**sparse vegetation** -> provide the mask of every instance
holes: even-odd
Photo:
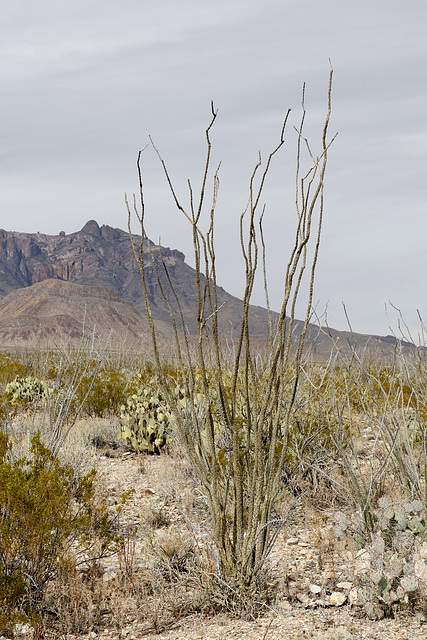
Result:
[[[24,377],[28,369],[26,365],[21,362],[17,357],[10,353],[0,353],[0,385],[4,385],[7,384],[16,378],[20,377],[20,378]]]
[[[284,144],[285,121],[277,147],[270,155],[256,186],[261,159],[250,178],[249,205],[240,218],[240,235],[246,278],[239,336],[224,347],[219,331],[213,226],[219,174],[215,171],[206,232],[201,229],[211,157],[210,134],[216,111],[206,132],[207,158],[198,200],[191,185],[188,211],[179,203],[164,163],[160,157],[176,205],[191,225],[196,269],[196,336],[189,336],[166,262],[146,237],[141,160],[138,156],[141,203],[141,246],[133,245],[139,262],[154,351],[152,359],[133,353],[112,355],[86,337],[75,351],[48,353],[40,351],[0,354],[0,633],[12,636],[17,624],[31,624],[35,639],[112,631],[121,639],[125,625],[137,626],[141,635],[164,631],[189,613],[224,613],[252,620],[264,612],[284,604],[304,608],[349,605],[349,610],[375,620],[405,612],[427,614],[427,350],[401,344],[387,360],[351,346],[332,343],[329,361],[317,360],[304,343],[312,305],[314,275],[321,234],[331,92],[329,83],[328,109],[318,157],[312,155],[304,136],[305,109],[297,133],[297,226],[286,272],[283,305],[279,315],[271,314],[265,342],[255,346],[250,329],[249,308],[258,265],[262,263],[268,308],[268,298],[261,198],[271,163]],[[171,315],[175,341],[166,353],[158,341],[145,279],[146,270],[154,270]],[[295,310],[305,273],[309,291],[302,331],[295,332]]]
[[[57,459],[37,436],[28,449],[13,446],[14,440],[27,437],[20,425],[41,423],[40,402],[19,404],[10,419],[4,441],[1,475],[2,495],[10,507],[21,504],[20,523],[25,516],[25,503],[35,523],[27,529],[9,527],[6,538],[5,510],[2,517],[3,535],[2,583],[3,624],[30,622],[42,633],[98,631],[106,626],[119,628],[132,618],[148,630],[162,630],[187,613],[226,611],[233,616],[256,617],[266,604],[285,597],[293,603],[314,597],[308,585],[293,577],[292,569],[265,564],[257,583],[260,589],[231,597],[218,568],[218,557],[205,488],[188,463],[170,425],[171,445],[150,460],[128,450],[114,440],[120,415],[100,418],[83,412],[63,442]],[[312,362],[303,356],[301,378],[288,431],[288,442],[278,498],[271,516],[294,530],[293,521],[304,527],[304,514],[319,507],[323,514],[312,543],[317,565],[310,577],[336,574],[336,578],[317,578],[326,600],[337,582],[351,585],[342,598],[371,619],[399,615],[399,611],[424,611],[427,594],[426,548],[424,419],[426,363],[423,350],[400,350],[393,362],[367,361],[350,350],[336,354],[327,362]],[[108,533],[122,536],[111,571],[108,561],[99,560],[100,546],[81,566],[76,555],[83,549],[78,526],[67,538],[67,517],[77,515],[79,487],[87,486],[87,505],[80,512],[91,524],[93,535],[101,534],[96,514],[107,502],[110,522],[119,516],[123,524]],[[153,373],[152,363],[135,362],[135,371],[124,370],[129,394],[139,387],[149,415],[172,415],[164,399],[148,386]],[[87,464],[95,464],[100,454],[107,464],[121,464],[124,475],[134,459],[134,471],[125,487],[135,518],[129,521],[130,507],[122,503],[120,489],[112,492],[109,474],[97,482],[92,474],[87,475]],[[27,564],[36,560],[23,549],[37,543],[31,537],[26,543],[22,537],[42,523],[37,552],[49,566],[41,579],[35,573],[31,583],[44,585],[31,592],[25,579],[34,569],[11,558],[13,548]],[[176,386],[180,369],[164,360],[164,368],[173,378],[181,415],[204,415],[206,402],[196,377],[196,404],[188,407]],[[227,434],[217,408],[218,398],[213,391],[211,401],[215,417],[215,433],[224,443],[224,456],[227,451]],[[247,439],[244,406],[240,405],[241,436]],[[148,487],[146,498],[134,492],[136,481]],[[55,535],[51,547],[49,535],[63,525],[63,537]],[[335,537],[327,535],[325,525],[331,528],[335,522]],[[83,447],[89,447],[86,466],[80,466],[85,455]],[[215,379],[216,369],[206,369],[210,379]],[[224,371],[231,377],[232,367],[224,362]],[[337,566],[346,563],[346,570],[337,573]],[[96,459],[93,446],[100,447]]]
[[[29,621],[36,626],[43,620],[45,599],[48,587],[59,573],[83,558],[89,558],[88,553],[102,558],[113,543],[117,541],[113,525],[102,505],[95,502],[95,476],[94,471],[76,480],[73,469],[65,467],[40,440],[37,434],[32,438],[29,457],[15,459],[11,454],[8,436],[0,431],[0,627],[12,626],[19,621]]]

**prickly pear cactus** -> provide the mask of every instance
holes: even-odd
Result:
[[[5,397],[8,402],[13,405],[22,404],[29,404],[43,398],[47,397],[49,391],[45,382],[32,377],[21,378],[17,377],[15,379],[7,384],[5,391]]]
[[[121,406],[120,419],[120,431],[117,435],[118,439],[124,440],[137,451],[158,454],[167,444],[171,440],[168,436],[169,416],[165,408],[164,398],[151,386],[144,387],[140,386],[126,399],[126,404]]]
[[[354,603],[363,607],[368,618],[378,619],[391,612],[392,608],[402,602],[409,603],[420,587],[420,580],[413,567],[418,548],[427,542],[427,522],[423,513],[423,504],[418,499],[404,504],[394,503],[384,497],[378,501],[380,509],[375,515],[375,530],[368,541],[359,533],[356,521],[342,514],[336,514],[334,532],[337,537],[345,535],[353,538],[356,547],[363,546],[366,551],[365,555],[369,564],[352,576],[354,587]]]

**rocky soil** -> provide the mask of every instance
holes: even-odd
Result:
[[[195,614],[172,620],[156,633],[153,616],[142,616],[135,610],[130,610],[128,616],[124,616],[121,626],[79,636],[69,635],[69,639],[104,638],[134,640],[147,637],[165,640],[212,640],[231,639],[276,640],[284,638],[295,640],[310,638],[314,640],[360,640],[370,639],[395,640],[427,637],[427,618],[422,611],[401,611],[392,619],[372,621],[362,616],[358,607],[349,604],[351,585],[346,578],[350,555],[345,545],[336,543],[332,533],[331,512],[327,510],[317,511],[300,504],[289,517],[288,522],[277,542],[270,560],[271,575],[279,587],[279,598],[260,618],[243,620],[229,614],[211,615]],[[193,510],[198,508],[184,462],[180,459],[166,456],[141,458],[131,453],[104,452],[96,457],[96,464],[103,481],[110,508],[114,509],[124,491],[130,493],[121,516],[123,526],[141,525],[148,513],[163,511],[168,523],[159,527],[156,536],[171,528],[178,529],[184,537],[190,532],[196,537],[205,535],[202,512],[196,517]],[[143,567],[146,561],[142,535],[136,534],[134,564],[136,568]],[[111,580],[120,569],[116,559],[112,558],[104,566],[104,580]]]

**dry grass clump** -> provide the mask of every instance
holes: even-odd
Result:
[[[141,525],[143,529],[148,530],[154,530],[169,526],[171,524],[171,520],[169,515],[163,506],[153,506],[145,509],[141,516]]]
[[[158,537],[153,531],[143,568],[136,566],[132,548],[132,536],[137,535],[134,531],[126,542],[114,568],[106,569],[94,561],[81,569],[76,569],[63,574],[53,584],[46,601],[50,608],[49,630],[63,633],[87,633],[91,631],[99,632],[107,628],[112,629],[121,637],[121,632],[126,625],[137,623],[142,631],[159,633],[177,622],[180,618],[191,613],[212,610],[209,594],[195,566],[193,546],[190,539],[172,529],[162,531]]]

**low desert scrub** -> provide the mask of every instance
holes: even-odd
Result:
[[[146,509],[144,511],[141,515],[141,527],[146,530],[157,529],[170,525],[171,521],[169,516],[167,512],[163,506],[154,506]]]
[[[55,581],[51,584],[46,596],[45,603],[47,615],[46,633],[60,633],[64,634],[71,633],[87,633],[91,631],[97,631],[108,624],[110,618],[106,614],[108,602],[110,595],[103,583],[103,571],[96,561],[87,564],[85,570],[78,570],[75,566],[67,567],[66,571],[59,572]]]
[[[66,436],[57,454],[58,459],[65,465],[73,469],[76,477],[86,474],[94,467],[96,455],[101,451],[106,455],[117,456],[124,450],[124,443],[117,441],[116,436],[118,421],[115,417],[103,418],[87,418],[80,418]],[[17,458],[28,455],[30,450],[31,439],[36,433],[40,433],[40,437],[43,442],[49,442],[50,431],[43,416],[37,411],[31,411],[27,413],[19,413],[10,419],[8,425],[8,432],[10,436],[11,453]]]
[[[83,568],[70,570],[59,575],[52,584],[46,599],[49,609],[50,633],[81,633],[98,632],[106,628],[114,629],[119,639],[125,626],[137,622],[146,633],[154,632],[159,633],[169,628],[185,615],[198,612],[211,613],[222,608],[223,602],[219,596],[213,597],[211,577],[196,557],[195,545],[188,532],[184,534],[172,527],[159,530],[156,523],[146,524],[140,532],[133,530],[123,537],[123,545],[113,568],[109,569],[96,562],[88,563]],[[147,543],[143,566],[136,566],[134,540],[142,534]],[[216,591],[220,592],[217,584]]]
[[[176,504],[185,512],[192,510],[195,504],[201,500],[202,496],[199,484],[190,466],[186,460],[175,447],[172,447],[171,452],[166,455],[161,457],[161,464],[156,465],[156,471],[149,474],[149,479],[157,494],[158,493],[165,504]]]
[[[298,389],[282,380],[282,411],[286,409],[289,393],[294,395],[285,430],[277,431],[276,454],[284,457],[269,514],[271,528],[266,540],[270,552],[279,528],[296,520],[309,529],[309,514],[315,511],[326,527],[336,510],[345,515],[348,526],[341,529],[347,545],[362,544],[370,559],[365,573],[353,572],[352,607],[373,618],[394,614],[405,608],[421,608],[426,597],[425,576],[414,573],[416,563],[424,562],[424,536],[426,499],[427,367],[423,350],[397,349],[394,357],[382,362],[350,350],[333,353],[328,363],[302,361]],[[158,456],[138,455],[141,473],[155,495],[150,506],[141,511],[139,531],[122,528],[123,543],[112,569],[96,560],[79,566],[73,555],[58,552],[61,559],[42,588],[42,601],[34,597],[27,606],[24,596],[26,587],[17,574],[3,581],[4,616],[10,621],[42,615],[45,625],[63,634],[98,631],[106,627],[119,630],[130,620],[137,620],[149,630],[161,631],[189,612],[222,612],[252,618],[287,593],[276,586],[284,583],[285,577],[275,575],[266,555],[255,579],[238,587],[223,576],[210,513],[209,483],[201,481],[181,441],[175,439],[173,417],[168,424],[169,445],[157,447]],[[132,449],[123,439],[117,439],[121,409],[111,408],[113,415],[100,417],[102,401],[90,417],[83,402],[77,418],[65,392],[62,414],[50,414],[45,393],[15,405],[17,411],[6,424],[13,448],[8,450],[1,467],[9,474],[31,471],[33,436],[40,430],[39,452],[51,441],[52,425],[48,415],[58,415],[57,453],[52,453],[50,469],[61,479],[63,467],[70,475],[70,505],[100,453],[114,457]],[[240,467],[233,457],[233,444],[220,407],[220,392],[226,404],[232,393],[233,369],[229,359],[222,359],[222,387],[217,386],[218,369],[208,361],[203,376],[210,389],[205,395],[199,370],[181,369],[165,358],[161,364],[178,400],[174,409],[189,428],[201,428],[192,442],[207,467],[213,462],[205,449],[207,434],[203,420],[210,414],[215,441],[219,477],[224,495],[224,535],[233,536],[236,499],[230,484]],[[248,472],[257,445],[261,456],[270,453],[268,437],[256,445],[244,394],[255,398],[257,386],[238,371],[235,390],[234,415],[243,468]],[[160,415],[173,416],[173,411],[154,387],[149,398],[138,398],[148,404],[135,419],[153,418],[163,424]],[[155,373],[151,360],[146,367],[140,358],[134,371],[124,369],[116,381],[128,380],[125,393],[130,393],[132,380],[139,379],[146,390]],[[319,569],[334,562],[337,554],[330,539],[318,537]],[[253,360],[254,374],[263,390],[269,363],[257,357]],[[184,381],[193,378],[192,402],[180,403],[178,380]],[[108,367],[115,371],[113,364],[101,361],[92,386],[101,388]],[[400,539],[411,534],[415,541],[406,557],[401,556]],[[136,563],[134,540],[145,540],[145,554]],[[98,509],[107,495],[101,487],[93,497],[93,509]],[[250,511],[243,501],[242,535],[248,530]],[[400,504],[412,506],[416,513],[408,511],[404,530]],[[242,479],[245,498],[256,485]],[[16,530],[10,534],[16,546],[21,541]],[[58,389],[49,396],[52,405],[59,397]],[[82,374],[88,354],[82,354],[80,368]],[[39,378],[51,390],[52,380]],[[295,373],[290,364],[288,383]],[[420,521],[421,530],[410,529]],[[351,533],[349,522],[358,527]]]
[[[0,352],[0,386],[3,387],[17,377],[25,377],[28,373],[28,367],[19,360],[18,356],[12,353]]]
[[[77,478],[72,468],[61,464],[59,460],[42,442],[38,434],[31,439],[29,456],[18,458],[12,455],[9,437],[0,431],[0,627],[11,627],[18,622],[28,621],[38,629],[43,625],[46,595],[49,587],[58,575],[83,558],[94,556],[103,557],[119,543],[113,523],[102,504],[96,501],[95,487],[96,477],[94,471]]]

